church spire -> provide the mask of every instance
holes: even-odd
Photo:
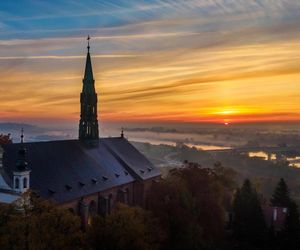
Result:
[[[15,191],[23,193],[24,192],[30,188],[30,169],[28,168],[28,164],[26,158],[26,149],[24,145],[24,131],[22,127],[21,134],[21,141],[20,146],[18,152],[18,157],[16,163],[16,167],[14,171],[13,172],[13,188]]]
[[[87,80],[92,81],[94,81],[93,76],[92,66],[90,54],[90,43],[89,45],[90,36],[88,36],[87,41],[88,41],[87,52],[86,64],[85,69],[84,78],[87,82]]]
[[[21,140],[20,147],[18,151],[18,159],[16,163],[16,169],[19,171],[23,171],[28,170],[27,165],[28,165],[26,159],[26,150],[24,146],[24,131],[22,127],[21,134]]]
[[[98,130],[97,109],[97,94],[95,88],[92,67],[90,52],[90,46],[89,42],[90,40],[90,36],[86,39],[88,40],[87,53],[85,69],[83,81],[83,86],[80,98],[81,106],[81,111],[79,129],[79,139],[86,142],[91,145],[98,144],[99,134]]]

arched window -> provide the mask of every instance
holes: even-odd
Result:
[[[91,225],[93,218],[94,217],[96,216],[97,212],[97,205],[95,201],[93,200],[92,200],[89,205],[89,209],[88,220],[88,224]]]
[[[28,185],[27,184],[27,179],[26,176],[23,180],[23,188],[26,189]]]
[[[93,199],[90,203],[89,207],[89,211],[91,215],[91,216],[95,216],[97,212],[97,205],[95,201]]]
[[[126,188],[125,190],[126,192],[125,193],[124,202],[125,204],[129,204],[130,203],[129,196],[129,188]]]
[[[112,203],[112,198],[113,196],[114,195],[110,194],[107,201],[107,213],[110,214],[111,213]]]
[[[19,189],[19,178],[16,178],[15,181],[15,188],[18,189]]]

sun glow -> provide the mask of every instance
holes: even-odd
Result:
[[[224,110],[219,112],[215,113],[217,114],[222,115],[229,115],[239,113],[237,110]]]
[[[214,116],[222,116],[220,117],[226,116],[224,117],[232,116],[243,113],[247,113],[246,108],[240,107],[222,107],[222,106],[207,112]]]

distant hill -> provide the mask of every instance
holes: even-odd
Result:
[[[34,125],[21,123],[14,123],[9,122],[5,123],[0,123],[0,133],[5,132],[5,133],[10,132],[20,131],[22,128],[28,133],[40,133],[45,131],[46,130],[42,128]]]
[[[49,141],[58,140],[64,140],[76,138],[72,130],[68,130],[61,128],[54,128],[40,127],[35,125],[23,123],[15,123],[11,122],[3,123],[0,122],[0,134],[8,134],[10,133],[14,143],[19,142],[20,140],[21,129],[23,128],[24,130],[25,138],[25,142]]]

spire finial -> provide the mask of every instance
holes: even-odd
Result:
[[[121,138],[124,138],[124,128],[122,126],[121,131]]]
[[[89,41],[91,38],[89,34],[87,38],[88,43],[88,47],[87,45],[88,53],[90,49]]]
[[[22,127],[21,132],[21,143],[25,142],[24,141],[24,129]]]

